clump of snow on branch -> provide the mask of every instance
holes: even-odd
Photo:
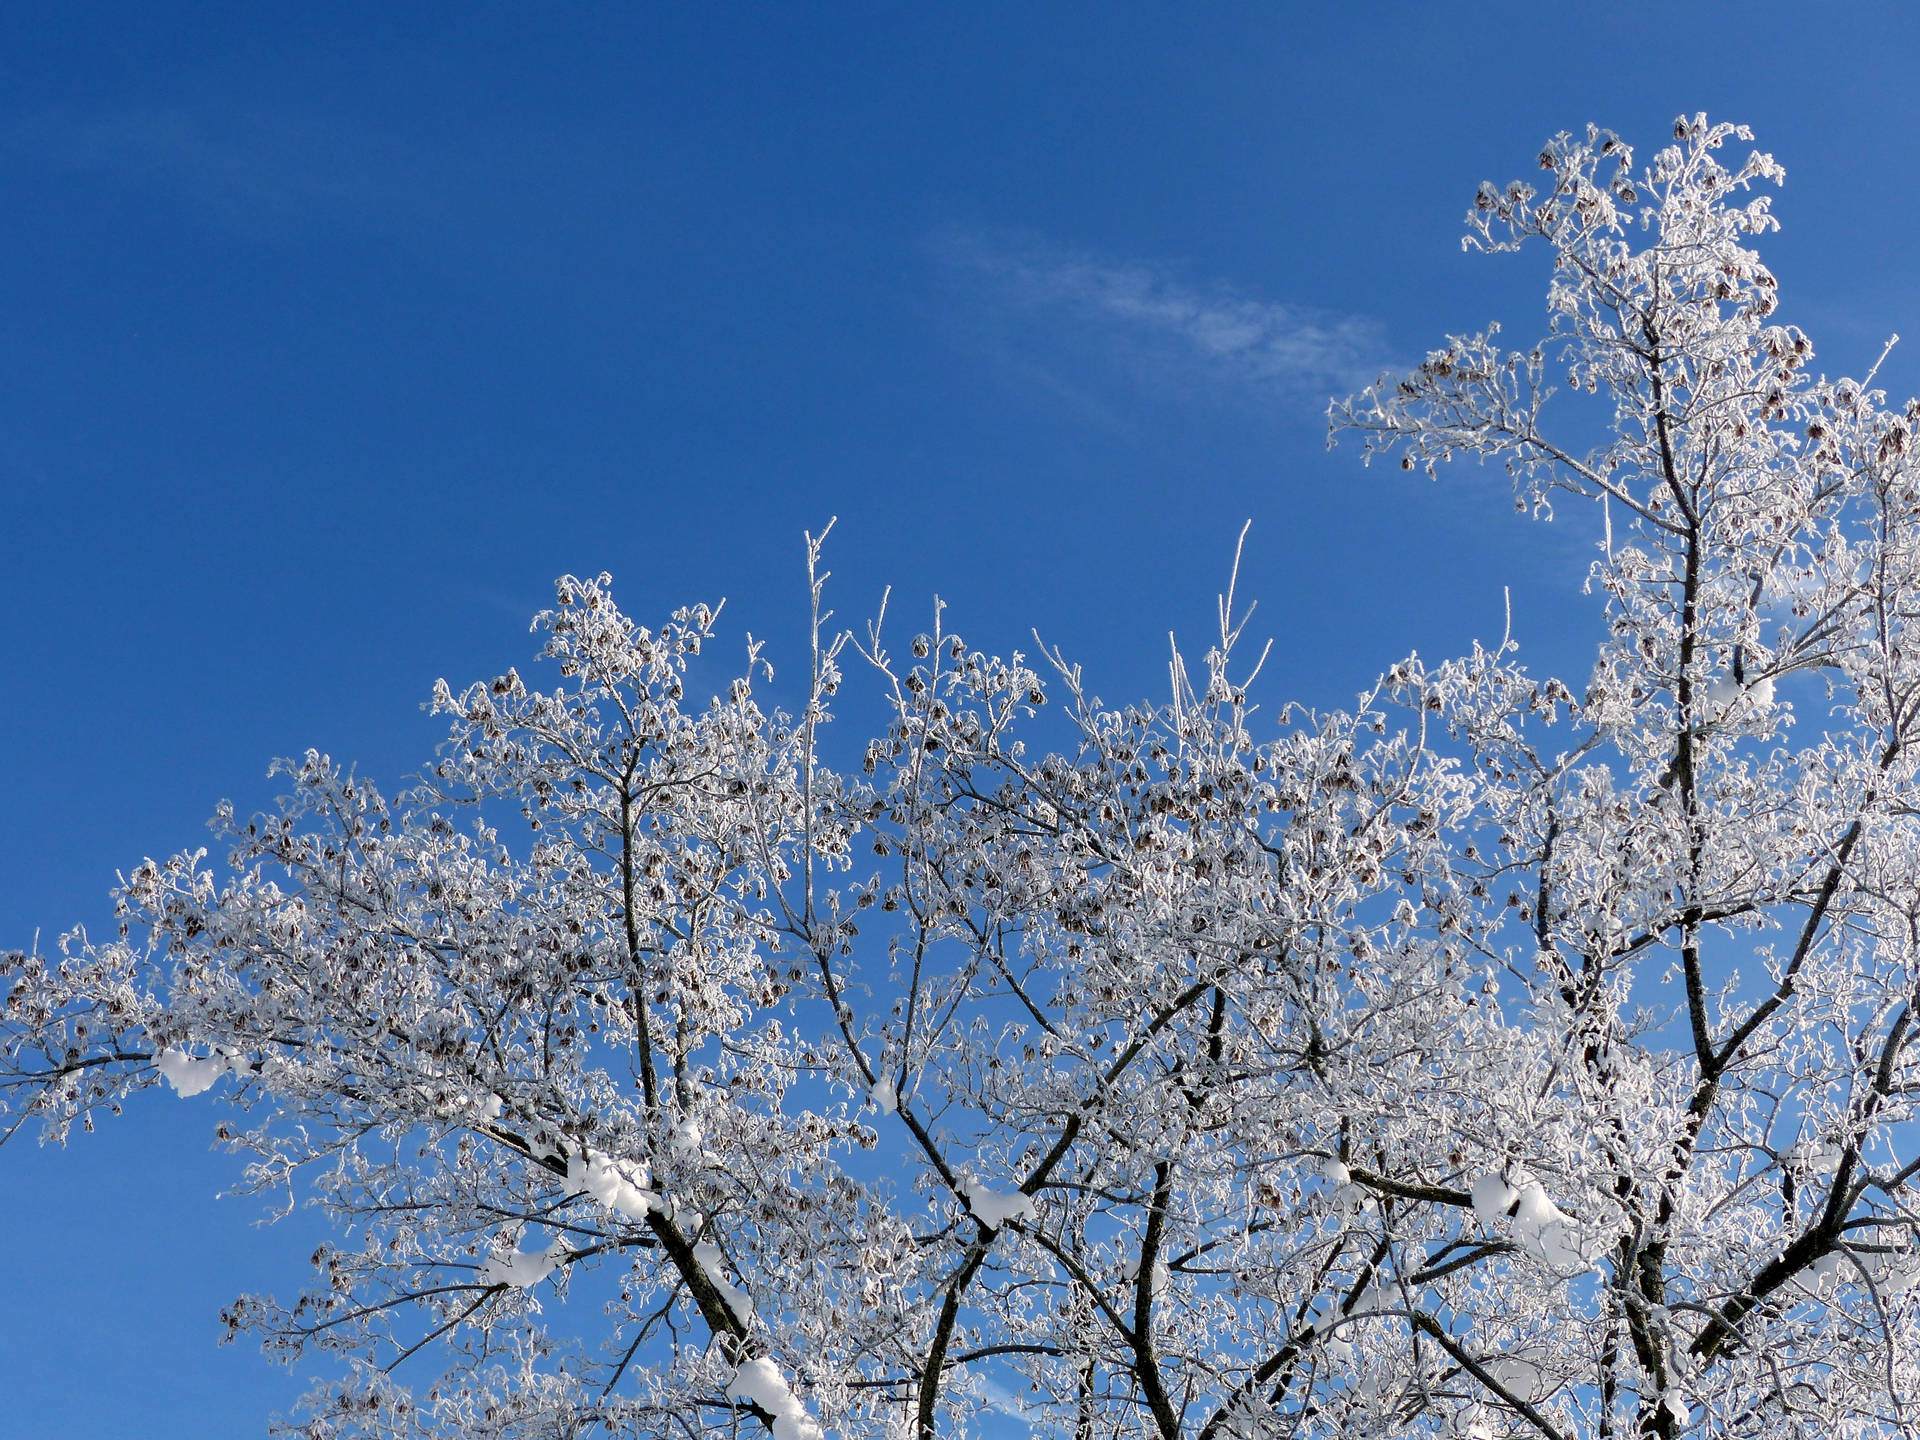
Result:
[[[576,1151],[567,1158],[566,1189],[568,1194],[587,1194],[602,1205],[631,1220],[644,1221],[651,1210],[667,1210],[667,1204],[659,1194],[648,1187],[648,1178],[644,1167],[632,1167],[597,1151]]]
[[[729,1400],[756,1405],[772,1416],[771,1429],[773,1440],[824,1440],[824,1431],[809,1415],[804,1405],[792,1391],[784,1375],[772,1359],[762,1356],[750,1360],[739,1367],[727,1385],[726,1394]]]
[[[750,1297],[744,1289],[734,1284],[727,1276],[724,1258],[718,1246],[710,1242],[701,1242],[693,1246],[693,1254],[708,1282],[719,1295],[723,1302],[743,1327],[750,1326],[754,1319],[754,1308]]]
[[[997,1229],[1014,1220],[1031,1220],[1036,1213],[1032,1197],[1020,1191],[997,1192],[978,1180],[968,1178],[959,1182],[958,1189],[966,1201],[970,1212],[989,1229]]]
[[[536,1285],[547,1277],[566,1255],[568,1248],[563,1240],[555,1239],[546,1247],[531,1251],[521,1248],[525,1240],[514,1248],[494,1252],[481,1268],[481,1282],[490,1285],[501,1284],[522,1289]]]
[[[244,1062],[225,1053],[219,1053],[206,1057],[196,1057],[179,1048],[169,1047],[155,1057],[156,1068],[180,1098],[190,1098],[206,1092],[219,1078],[229,1073],[244,1074],[247,1068]]]

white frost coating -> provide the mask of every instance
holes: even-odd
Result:
[[[871,1097],[876,1108],[881,1112],[887,1114],[897,1114],[898,1102],[895,1083],[891,1075],[882,1075],[875,1082],[871,1090]]]
[[[972,1214],[991,1230],[996,1230],[1012,1219],[1031,1220],[1036,1213],[1032,1198],[1021,1191],[1003,1193],[995,1192],[976,1180],[962,1179],[957,1187],[965,1199]]]
[[[590,1151],[568,1155],[567,1194],[588,1194],[601,1204],[631,1220],[644,1220],[650,1211],[665,1211],[667,1207],[661,1197],[648,1187],[649,1177],[643,1166],[636,1171],[600,1152]]]
[[[729,1400],[754,1404],[773,1416],[772,1432],[773,1440],[825,1440],[824,1431],[807,1413],[801,1401],[794,1395],[776,1364],[769,1357],[758,1357],[739,1367],[727,1387],[726,1395]]]
[[[157,1068],[180,1098],[190,1098],[204,1092],[234,1065],[226,1056],[218,1054],[205,1058],[197,1058],[175,1047],[168,1047],[156,1057]]]
[[[1499,1175],[1485,1175],[1476,1180],[1471,1189],[1472,1203],[1477,1217],[1483,1225],[1489,1228],[1496,1227],[1518,1198],[1517,1192]]]
[[[1586,1269],[1589,1262],[1577,1245],[1578,1238],[1573,1221],[1556,1207],[1541,1185],[1533,1181],[1519,1191],[1514,1217],[1514,1237],[1523,1249],[1559,1273]]]
[[[1351,1181],[1350,1169],[1337,1157],[1328,1157],[1322,1167],[1322,1175],[1329,1184],[1338,1187],[1347,1186]]]
[[[736,1319],[744,1326],[752,1326],[755,1316],[751,1298],[744,1289],[733,1284],[726,1278],[722,1254],[715,1244],[701,1241],[692,1248],[697,1262]]]
[[[518,1248],[491,1256],[482,1268],[481,1279],[485,1284],[504,1284],[518,1288],[528,1288],[546,1278],[566,1252],[565,1242],[556,1239],[544,1250],[530,1251]]]

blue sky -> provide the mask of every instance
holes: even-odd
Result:
[[[1683,109],[1749,122],[1790,174],[1767,256],[1828,369],[1864,371],[1893,330],[1920,338],[1920,112],[1909,69],[1919,27],[1907,7],[1540,5],[773,7],[97,7],[76,4],[0,14],[0,559],[7,595],[0,635],[0,946],[106,919],[115,869],[199,841],[215,801],[268,802],[267,759],[314,745],[390,779],[418,764],[438,737],[417,708],[437,675],[461,682],[529,659],[526,621],[560,572],[612,570],[623,605],[641,616],[724,595],[732,634],[752,630],[793,662],[804,616],[801,532],[839,515],[831,558],[841,616],[862,617],[892,583],[896,620],[911,625],[938,592],[971,642],[1009,650],[1037,626],[1117,698],[1162,684],[1168,630],[1201,641],[1242,520],[1254,519],[1241,583],[1275,642],[1269,694],[1342,704],[1391,658],[1498,637],[1504,584],[1529,657],[1579,671],[1589,643],[1583,519],[1543,528],[1513,518],[1496,476],[1467,470],[1438,485],[1360,469],[1355,447],[1324,450],[1325,397],[1491,318],[1525,337],[1541,315],[1541,261],[1462,256],[1459,224],[1477,181],[1523,173],[1547,134],[1596,120],[1650,152]],[[256,1232],[200,1110],[154,1095],[124,1122],[67,1150],[0,1153],[0,1363],[11,1435],[251,1435],[300,1388],[245,1347],[215,1350],[218,1306],[241,1288],[289,1288],[312,1238],[301,1222]],[[1882,371],[1895,391],[1920,385],[1912,344]]]

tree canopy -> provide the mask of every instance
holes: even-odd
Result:
[[[126,876],[116,934],[5,957],[0,1123],[60,1140],[149,1087],[221,1101],[249,1190],[317,1203],[337,1226],[301,1296],[236,1300],[227,1323],[321,1375],[292,1433],[319,1437],[954,1434],[989,1403],[1060,1437],[1910,1435],[1917,1309],[1913,1015],[1920,957],[1920,483],[1909,441],[1920,409],[1819,371],[1755,250],[1781,170],[1740,128],[1692,117],[1645,167],[1609,132],[1557,135],[1538,156],[1539,183],[1480,188],[1467,245],[1551,255],[1547,324],[1526,349],[1465,335],[1331,410],[1333,432],[1414,470],[1469,456],[1505,466],[1523,510],[1589,502],[1606,518],[1591,570],[1598,657],[1583,682],[1529,674],[1511,638],[1447,661],[1401,660],[1349,711],[1261,710],[1231,586],[1213,647],[1154,704],[1107,707],[1063,654],[988,655],[937,623],[907,640],[834,629],[812,538],[814,642],[798,714],[763,705],[767,659],[752,645],[731,684],[704,681],[718,616],[700,605],[644,627],[615,606],[609,578],[563,578],[538,630],[543,671],[434,692],[450,736],[420,778],[392,796],[319,753],[289,763],[277,813],[217,816],[223,859],[192,850]],[[849,674],[878,683],[886,722],[842,765],[825,729]]]

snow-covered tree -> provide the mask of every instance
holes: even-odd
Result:
[[[937,626],[892,652],[877,622],[854,639],[830,627],[816,579],[809,699],[793,716],[762,709],[763,656],[708,701],[690,700],[717,618],[701,607],[645,629],[616,609],[607,580],[566,578],[537,625],[550,675],[435,692],[453,733],[419,784],[392,799],[316,753],[286,767],[291,793],[276,815],[218,817],[224,864],[196,852],[134,869],[119,895],[119,935],[6,958],[4,1120],[55,1138],[155,1085],[231,1105],[217,1135],[247,1157],[246,1186],[314,1200],[338,1226],[297,1300],[240,1299],[229,1323],[322,1374],[299,1435],[902,1435],[955,1434],[991,1401],[1056,1436],[1905,1436],[1920,1358],[1913,1013],[1920,966],[1920,485],[1904,412],[1863,381],[1824,379],[1751,245],[1769,229],[1770,157],[1724,158],[1747,132],[1694,118],[1643,171],[1613,135],[1557,136],[1539,156],[1540,184],[1481,188],[1467,243],[1551,253],[1550,324],[1529,349],[1465,336],[1331,411],[1334,428],[1413,469],[1469,454],[1507,467],[1524,510],[1589,501],[1606,519],[1590,578],[1602,631],[1584,684],[1529,675],[1510,641],[1443,663],[1396,663],[1351,712],[1256,714],[1230,590],[1215,647],[1154,706],[1105,708],[1058,653],[995,659]],[[847,670],[876,677],[891,718],[844,767],[821,732]],[[1550,381],[1568,395],[1578,445],[1547,425]]]

